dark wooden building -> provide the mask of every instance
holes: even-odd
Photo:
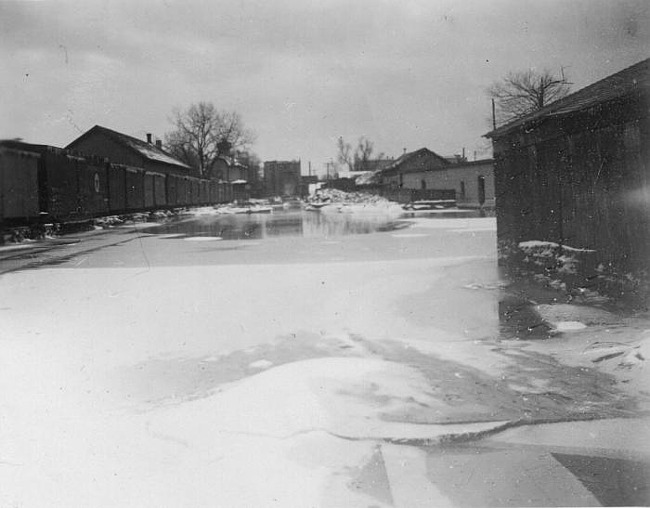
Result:
[[[629,280],[639,285],[650,267],[650,131],[649,126],[650,64],[649,58],[584,88],[533,113],[496,129],[486,135],[493,140],[495,168],[497,231],[501,259],[516,260],[523,242],[549,242],[556,245],[557,258],[579,252],[576,270],[587,281],[598,283]]]
[[[97,125],[96,125],[66,146],[66,149],[80,152],[85,155],[93,155],[110,158],[111,162],[144,169],[148,171],[166,174],[170,173],[182,175],[190,175],[192,170],[189,166],[164,151],[160,143],[154,144],[149,133],[146,141]]]
[[[267,196],[296,197],[301,194],[301,163],[299,159],[298,161],[268,161],[264,162],[264,180],[265,192]]]

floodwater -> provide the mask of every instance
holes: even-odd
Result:
[[[150,234],[187,236],[185,237],[218,237],[224,240],[249,240],[288,236],[322,238],[390,231],[406,228],[411,224],[405,219],[416,216],[413,212],[406,212],[400,217],[390,216],[386,214],[365,214],[325,213],[292,210],[294,211],[278,211],[267,214],[239,214],[203,215],[171,222],[148,230]],[[430,218],[471,217],[478,216],[478,212],[467,210],[458,210],[457,212],[435,213],[428,214],[420,212],[417,216]]]
[[[163,234],[167,235],[220,237],[224,240],[247,240],[286,236],[315,237],[330,237],[348,235],[365,234],[382,231],[390,231],[407,227],[409,223],[381,214],[360,216],[356,214],[330,213],[326,214],[306,211],[281,211],[265,214],[204,215],[168,223],[148,230],[149,234]]]

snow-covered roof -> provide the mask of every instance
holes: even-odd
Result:
[[[110,138],[114,141],[134,151],[149,160],[184,168],[185,169],[190,169],[190,166],[177,159],[160,148],[143,140],[97,125],[95,126],[78,138],[69,144],[66,148],[73,148],[76,143],[93,133],[100,133]]]
[[[147,159],[174,165],[185,167],[189,169],[189,166],[168,154],[162,150],[155,146],[135,139],[134,137],[133,140],[126,140],[127,144],[137,151]]]
[[[227,165],[231,167],[235,167],[246,168],[246,166],[242,164],[237,160],[235,158],[228,156],[222,155],[217,158],[223,160]]]

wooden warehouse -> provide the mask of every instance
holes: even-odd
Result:
[[[650,75],[648,59],[584,88],[533,113],[498,128],[485,135],[493,140],[495,168],[497,231],[501,260],[515,263],[521,260],[522,246],[544,242],[556,250],[556,268],[562,269],[562,257],[575,252],[572,272],[599,289],[611,289],[619,283],[627,283],[627,290],[642,290],[650,272],[650,140],[649,117]],[[538,264],[548,271],[555,268],[547,262]]]

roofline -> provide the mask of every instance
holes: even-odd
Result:
[[[530,113],[524,116],[513,120],[484,134],[483,137],[488,138],[492,138],[496,135],[504,134],[528,124],[532,123],[536,120],[543,120],[547,118],[547,114],[552,110],[575,98],[576,95],[585,93],[603,82],[613,78],[633,68],[650,62],[650,59],[644,59],[613,74],[611,74],[545,106],[539,110]],[[635,94],[634,90],[602,101],[593,104],[605,104]],[[558,117],[564,117],[583,112],[594,105],[556,115]]]
[[[451,163],[443,157],[436,153],[426,147],[419,148],[420,149],[402,154],[401,156],[393,160],[391,164],[384,168],[382,168],[378,171],[388,171],[393,169],[397,169],[399,165],[400,165],[407,160],[412,156],[416,154],[424,151],[428,152],[432,154],[439,159],[446,165],[451,165]]]
[[[160,150],[159,148],[140,139],[96,124],[90,129],[68,144],[65,148],[69,149],[70,145],[80,141],[95,131],[99,131],[104,132],[114,139],[117,137],[125,137],[135,141],[149,145],[153,148]],[[179,164],[175,164],[163,161],[148,158],[135,148],[127,144],[126,147],[134,153],[146,160],[154,161],[158,163],[173,167],[180,167],[192,170],[190,166],[178,161]],[[161,150],[167,156],[175,159],[175,157]]]

